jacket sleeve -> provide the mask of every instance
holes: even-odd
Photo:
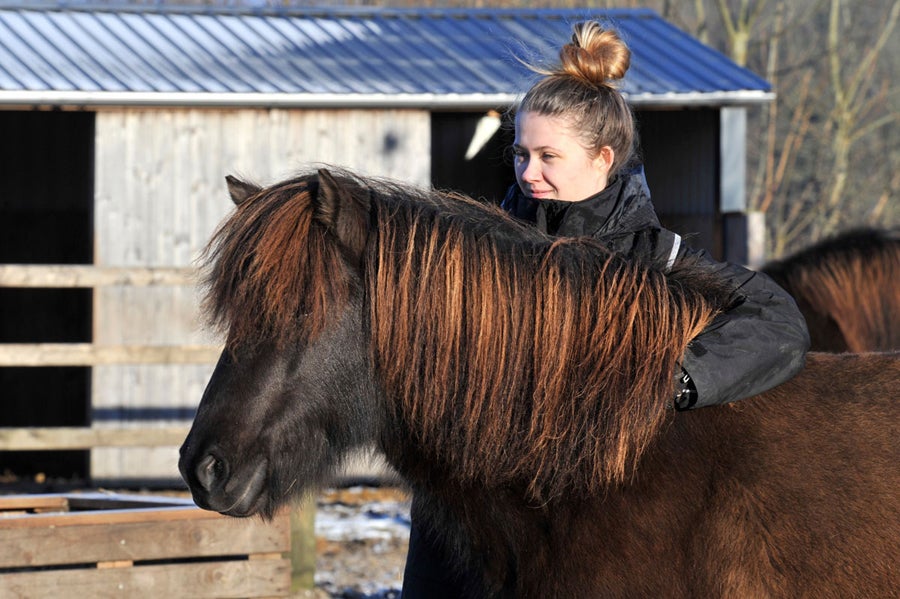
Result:
[[[706,252],[683,248],[680,256],[691,255],[733,284],[736,300],[728,311],[718,315],[710,325],[690,343],[681,367],[692,379],[697,391],[697,400],[693,408],[725,403],[749,397],[761,393],[790,379],[802,369],[810,341],[805,321],[792,297],[763,273],[749,270],[737,265],[715,262]]]

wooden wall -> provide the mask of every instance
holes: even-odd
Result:
[[[430,176],[429,112],[412,110],[319,110],[107,109],[97,112],[95,147],[95,264],[105,266],[189,266],[231,205],[224,186],[224,175],[233,173],[264,184],[283,179],[300,169],[320,162],[346,166],[363,173],[393,177],[427,186]],[[189,422],[214,365],[190,365],[97,366],[93,368],[92,419],[94,426],[161,426]],[[102,287],[94,291],[94,344],[184,344],[217,342],[202,331],[197,309],[198,294],[194,287],[158,287],[130,288]],[[91,451],[91,476],[95,481],[162,481],[177,479],[177,447],[165,448],[101,448]]]

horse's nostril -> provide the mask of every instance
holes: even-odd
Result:
[[[207,454],[197,465],[196,470],[197,479],[206,491],[210,491],[215,483],[222,473],[223,469],[223,465],[216,457],[211,454]]]

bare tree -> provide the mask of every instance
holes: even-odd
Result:
[[[748,183],[748,201],[750,209],[767,214],[768,230],[768,254],[779,255],[807,229],[803,222],[817,211],[803,209],[815,202],[814,183],[807,178],[800,193],[795,183],[798,164],[803,148],[814,143],[811,128],[817,108],[813,99],[821,95],[823,86],[807,50],[799,52],[793,39],[809,39],[805,33],[819,2],[798,3],[779,0],[774,5],[772,18],[768,22],[768,29],[760,31],[760,39],[755,44],[765,65],[761,72],[777,91],[776,102],[760,107],[750,131],[748,159],[755,164],[755,174]]]
[[[753,32],[767,4],[767,0],[740,0],[736,9],[732,9],[727,0],[716,0],[716,5],[720,17],[724,25],[727,36],[728,54],[739,66],[747,66],[747,53]]]
[[[885,105],[888,94],[893,92],[889,88],[890,83],[875,80],[875,66],[900,17],[900,0],[894,0],[880,30],[871,45],[863,51],[858,65],[851,69],[849,76],[845,75],[844,33],[841,26],[842,0],[831,0],[829,19],[827,51],[833,101],[829,124],[832,130],[831,146],[833,157],[828,197],[825,206],[828,215],[821,226],[823,234],[832,233],[841,222],[841,210],[847,202],[845,191],[850,172],[851,152],[856,144],[898,120],[898,113],[878,111]]]
[[[747,155],[754,175],[748,182],[749,207],[767,214],[769,255],[778,256],[845,227],[867,224],[889,226],[897,222],[896,195],[900,184],[896,133],[881,135],[887,130],[895,132],[899,114],[891,99],[898,96],[894,81],[897,59],[888,49],[898,19],[900,0],[882,0],[875,23],[864,22],[859,6],[831,0],[761,2],[752,7],[745,1],[712,0],[715,9],[709,17],[721,22],[722,34],[716,43],[736,62],[764,75],[777,91],[777,101],[752,113]],[[711,23],[693,25],[699,32],[716,27]],[[704,0],[696,0],[695,15],[709,14],[696,9]],[[881,172],[881,177],[863,176]]]

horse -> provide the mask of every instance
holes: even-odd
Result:
[[[900,231],[863,228],[850,230],[819,242],[781,260],[769,262],[761,269],[794,297],[807,322],[813,350],[835,352],[891,351],[900,349]]]
[[[347,456],[374,444],[414,492],[417,523],[446,541],[455,566],[480,573],[483,592],[490,597],[887,597],[900,589],[900,462],[897,425],[900,354],[811,354],[799,376],[755,398],[685,413],[671,409],[672,375],[687,344],[722,308],[722,291],[701,269],[686,263],[672,269],[611,253],[593,240],[551,238],[506,216],[500,209],[462,196],[324,168],[266,187],[229,179],[235,209],[214,234],[205,252],[205,309],[211,325],[225,334],[225,345],[180,451],[179,468],[198,506],[236,517],[270,517],[282,506],[327,484]]]

